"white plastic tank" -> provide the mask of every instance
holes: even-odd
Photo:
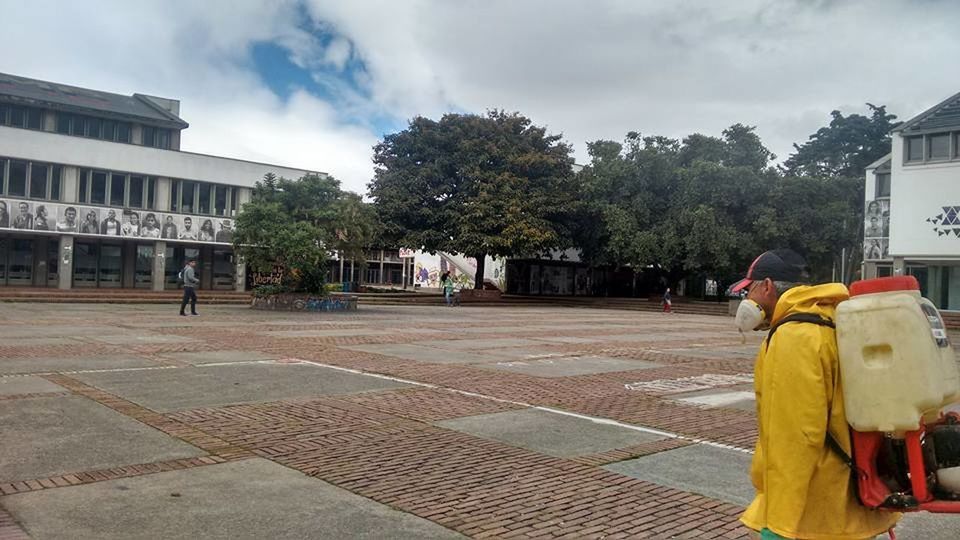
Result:
[[[855,282],[850,288],[851,298],[838,306],[836,314],[837,335],[841,376],[847,420],[853,429],[863,432],[900,432],[918,429],[922,419],[932,420],[938,415],[941,408],[960,399],[960,373],[941,318],[935,306],[920,295],[919,284],[913,276],[896,276]]]

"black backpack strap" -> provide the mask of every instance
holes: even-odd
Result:
[[[836,328],[833,321],[812,313],[797,313],[787,316],[780,320],[770,328],[766,340],[768,348],[777,329],[782,325],[793,322],[799,322],[815,324],[832,328]]]

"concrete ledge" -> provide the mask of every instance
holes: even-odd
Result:
[[[323,296],[310,294],[286,293],[264,296],[254,296],[251,302],[251,307],[255,309],[279,311],[307,311],[311,312],[332,311],[356,311],[358,306],[358,297],[354,295],[331,295]]]

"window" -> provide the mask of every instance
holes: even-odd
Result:
[[[12,105],[0,105],[0,125],[9,125],[13,127],[25,128],[37,130],[42,129],[42,123],[43,113],[42,109],[31,107]]]
[[[215,191],[214,214],[220,216],[226,215],[227,195],[228,188],[224,186],[215,186]]]
[[[61,200],[62,167],[59,165],[53,165],[52,167],[50,183],[50,199],[57,201]]]
[[[71,128],[71,115],[64,113],[58,113],[57,116],[56,129],[57,133],[64,134],[70,134]]]
[[[876,185],[875,198],[890,197],[891,185],[891,173],[876,173]]]
[[[142,126],[142,145],[147,146],[165,149],[169,149],[171,141],[171,133],[169,129],[160,128],[152,126]]]
[[[87,136],[93,138],[102,138],[102,120],[98,118],[86,118],[87,128]]]
[[[130,143],[130,123],[107,119],[103,119],[65,113],[57,113],[56,129],[58,133],[76,136],[84,136],[103,140]]]
[[[929,136],[928,141],[928,159],[950,159],[950,134],[938,134]]]
[[[121,174],[113,173],[111,175],[110,196],[109,205],[114,206],[125,206],[126,176]]]
[[[117,124],[116,139],[117,142],[130,143],[131,131],[130,124],[126,122],[120,122]]]
[[[153,146],[154,144],[156,132],[156,128],[149,126],[143,126],[141,132],[141,136],[142,140],[141,144],[145,146]]]
[[[26,197],[27,171],[27,162],[24,162],[11,160],[9,163],[9,175],[7,193],[11,196],[15,196]]]
[[[130,176],[129,201],[129,206],[135,208],[143,208],[143,202],[144,178],[139,176]]]
[[[157,139],[155,145],[157,148],[168,149],[170,148],[171,138],[171,134],[170,130],[166,129],[157,129]]]
[[[41,199],[47,199],[48,175],[49,169],[47,165],[36,163],[31,164],[30,186],[29,190],[30,194],[30,198]]]
[[[907,161],[923,161],[923,139],[922,135],[917,137],[911,137],[907,138],[907,158],[906,156]]]
[[[241,188],[233,188],[231,191],[231,204],[230,206],[231,216],[235,216],[240,209],[238,203],[238,193]]]
[[[179,181],[172,180],[171,182],[170,210],[174,211],[178,211],[179,205]]]
[[[155,209],[156,178],[150,177],[148,181],[147,194],[147,209]]]
[[[90,203],[95,204],[106,204],[106,189],[107,173],[100,171],[93,171],[91,177]]]
[[[86,132],[86,122],[84,117],[78,116],[72,116],[71,123],[70,134],[74,136],[85,136]]]
[[[180,211],[183,213],[192,213],[194,210],[194,198],[196,191],[197,183],[193,182],[183,181],[180,190],[181,190]]]
[[[210,184],[201,184],[198,186],[199,190],[199,203],[197,212],[201,214],[211,214],[211,188],[214,187]]]
[[[100,138],[110,141],[116,140],[116,122],[112,120],[105,119],[102,123],[102,133]]]
[[[84,203],[88,202],[88,198],[89,178],[90,172],[89,170],[81,169],[79,174],[78,189],[78,202]]]

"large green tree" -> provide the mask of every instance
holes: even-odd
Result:
[[[355,194],[341,190],[339,181],[330,176],[308,175],[298,179],[288,179],[268,174],[254,186],[251,201],[245,204],[238,216],[233,241],[236,252],[256,271],[268,271],[278,264],[285,269],[284,282],[288,288],[313,292],[321,292],[327,276],[327,260],[331,253],[338,252],[343,256],[363,259],[362,252],[374,242],[378,229],[375,212]]]
[[[385,227],[385,237],[405,247],[466,254],[477,259],[475,287],[482,288],[485,256],[524,256],[569,246],[568,215],[575,206],[576,196],[573,180],[571,150],[559,135],[550,135],[521,114],[490,110],[486,115],[448,114],[437,120],[415,117],[405,130],[387,136],[374,149],[375,176],[369,191]]]

